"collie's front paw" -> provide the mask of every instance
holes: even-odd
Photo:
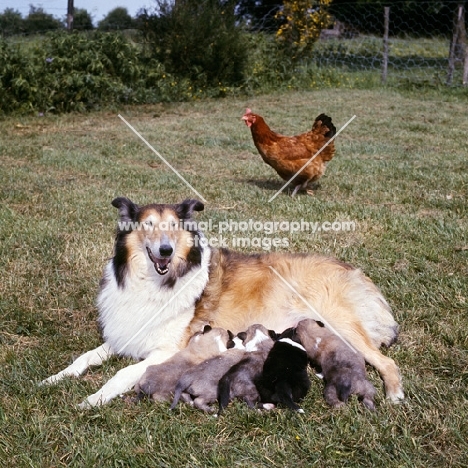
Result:
[[[103,396],[101,392],[98,392],[94,394],[85,399],[84,401],[77,405],[78,408],[83,410],[90,409],[97,406],[101,406],[108,402]]]
[[[402,388],[398,388],[395,392],[387,392],[387,393],[386,397],[394,404],[399,404],[403,402],[405,398],[404,393]]]

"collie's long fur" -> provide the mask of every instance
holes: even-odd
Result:
[[[101,346],[84,354],[62,371],[46,379],[43,383],[53,383],[68,375],[79,376],[91,365],[99,365],[111,355],[129,356],[141,361],[121,370],[97,392],[86,399],[81,406],[104,404],[116,396],[131,389],[139,380],[148,366],[163,362],[185,347],[190,337],[208,324],[240,333],[256,322],[279,333],[307,318],[323,321],[331,329],[364,355],[366,361],[379,371],[384,381],[387,397],[396,402],[404,398],[398,369],[393,360],[380,353],[379,346],[390,346],[397,338],[398,328],[388,304],[376,286],[358,269],[332,258],[303,254],[275,253],[247,255],[223,249],[211,249],[192,221],[192,212],[204,210],[203,204],[195,199],[172,205],[158,204],[139,206],[126,198],[116,198],[112,203],[119,211],[120,219],[116,237],[114,255],[105,268],[97,303],[104,341]]]

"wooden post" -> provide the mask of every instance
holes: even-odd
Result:
[[[68,0],[67,11],[67,30],[72,33],[73,27],[74,5],[74,0]]]
[[[390,7],[384,7],[384,26],[383,49],[383,58],[382,75],[381,79],[384,84],[387,80],[388,66],[388,62],[389,46],[388,42],[389,32],[389,25]]]
[[[468,44],[465,44],[465,50],[464,65],[463,78],[462,83],[463,81],[463,86],[468,86]]]
[[[453,24],[453,33],[450,46],[449,53],[448,70],[446,84],[451,85],[453,81],[453,77],[457,58],[460,56],[460,47],[462,42],[467,42],[462,40],[466,38],[464,22],[464,4],[458,4]]]

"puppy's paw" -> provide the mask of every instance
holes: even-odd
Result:
[[[263,409],[266,410],[272,410],[276,408],[276,405],[272,403],[263,403],[262,406]]]

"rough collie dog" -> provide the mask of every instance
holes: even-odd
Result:
[[[279,333],[306,318],[320,320],[364,355],[366,361],[377,369],[384,381],[387,397],[396,402],[404,398],[398,367],[393,360],[380,353],[379,346],[390,346],[397,338],[398,328],[389,306],[379,290],[360,270],[332,258],[302,254],[276,253],[246,255],[223,249],[211,249],[192,219],[193,212],[204,210],[201,202],[191,199],[178,204],[152,204],[140,207],[127,198],[116,198],[112,203],[119,211],[120,218],[115,243],[114,255],[105,268],[97,301],[104,342],[101,346],[82,355],[64,370],[46,379],[43,383],[53,383],[64,377],[82,375],[90,366],[99,365],[112,355],[128,356],[140,361],[121,370],[98,391],[81,403],[84,407],[107,403],[113,398],[133,388],[149,366],[164,362],[187,345],[189,338],[207,325],[231,330],[235,334],[245,330],[257,322]]]

